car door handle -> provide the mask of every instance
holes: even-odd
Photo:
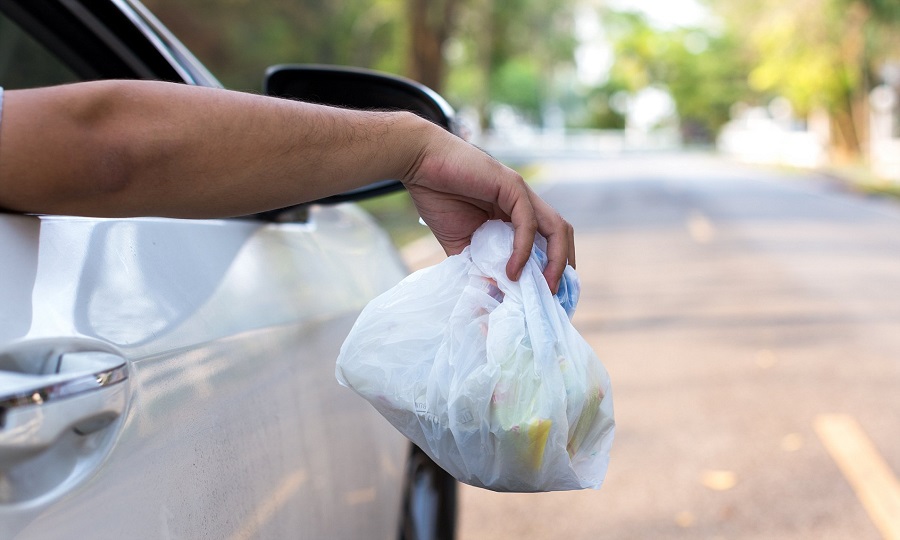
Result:
[[[126,402],[123,382],[128,378],[128,364],[124,358],[111,352],[79,350],[59,353],[54,350],[38,354],[26,348],[27,354],[16,351],[8,351],[0,354],[0,473],[44,452],[70,430],[79,435],[88,435],[106,427],[124,412]]]

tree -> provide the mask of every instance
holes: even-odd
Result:
[[[408,76],[438,92],[443,91],[446,74],[446,61],[444,57],[444,48],[455,29],[455,24],[459,0],[406,0],[410,45],[408,49]]]
[[[492,103],[502,103],[514,106],[522,113],[538,121],[543,104],[556,98],[554,84],[559,73],[571,68],[574,63],[575,42],[573,28],[575,0],[471,0],[461,6],[459,17],[460,26],[451,42],[459,52],[451,61],[450,85],[448,92],[454,100],[476,105],[483,121],[487,124]]]
[[[280,0],[220,2],[215,0],[146,0],[147,4],[173,32],[189,46],[228,87],[258,91],[264,70],[269,65],[283,63],[324,63],[374,68],[395,73],[404,72],[403,52],[406,47],[404,28],[404,13],[402,0],[334,0],[327,2],[311,0]]]
[[[716,33],[703,29],[684,28],[671,31],[669,45],[662,54],[662,72],[660,76],[675,101],[683,139],[688,142],[712,142],[723,125],[730,120],[730,112],[734,104],[740,101],[752,101],[759,98],[747,86],[746,73],[750,67],[733,35]]]
[[[552,98],[555,73],[573,63],[572,8],[577,0],[336,0],[233,0],[225,3],[215,0],[145,0],[148,6],[205,62],[227,87],[257,91],[266,66],[279,63],[323,63],[367,67],[405,75],[436,90],[460,98],[457,103],[475,104],[487,111],[492,101],[509,103],[537,117],[543,102]],[[454,62],[448,62],[447,48],[463,49],[464,54]]]
[[[684,139],[690,142],[710,142],[728,119],[730,108],[736,101],[753,98],[747,86],[746,75],[749,66],[737,42],[731,34],[700,28],[685,28],[661,29],[653,27],[644,15],[638,12],[604,11],[603,16],[604,26],[611,41],[615,60],[606,83],[594,92],[611,100],[619,93],[634,94],[650,86],[662,87],[671,95],[674,101]],[[615,117],[607,114],[604,121],[614,121]]]
[[[754,66],[749,76],[749,82],[756,91],[784,95],[802,115],[816,109],[824,110],[830,117],[833,155],[840,160],[852,160],[858,158],[866,142],[869,92],[876,82],[878,64],[884,60],[900,24],[900,3],[896,0],[797,0],[790,2],[767,0],[740,3],[723,0],[713,0],[713,6],[723,17],[732,31],[744,38],[748,53],[754,56]]]

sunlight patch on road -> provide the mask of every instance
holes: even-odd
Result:
[[[800,450],[803,446],[804,442],[802,436],[797,433],[792,433],[784,436],[781,441],[781,448],[786,452],[794,452]]]
[[[724,491],[732,489],[737,483],[737,475],[733,471],[723,470],[707,470],[702,473],[701,478],[702,485],[714,491]]]
[[[699,244],[707,244],[713,241],[716,235],[716,231],[714,226],[707,216],[698,211],[694,210],[689,214],[686,224],[687,229],[692,239]]]
[[[895,475],[856,420],[848,415],[820,415],[815,419],[814,427],[819,437],[853,489],[871,519],[886,540],[900,540],[900,485]]]
[[[772,368],[777,362],[777,357],[773,351],[767,349],[763,349],[758,351],[756,357],[756,365],[761,369],[766,370]]]
[[[684,528],[689,528],[693,526],[696,522],[696,516],[692,512],[688,511],[683,511],[678,513],[675,517],[675,522],[679,527]]]

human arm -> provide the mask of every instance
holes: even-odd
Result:
[[[300,203],[386,179],[399,179],[406,185],[420,213],[448,254],[458,253],[468,243],[475,228],[489,218],[511,220],[516,230],[514,251],[506,272],[516,278],[528,257],[535,230],[548,238],[549,263],[545,275],[554,291],[566,263],[575,264],[572,228],[528,187],[520,176],[462,140],[411,113],[353,111],[236,92],[149,81],[102,81],[38,89],[6,92],[0,135],[0,207],[26,212],[110,217],[155,216],[198,218],[237,216]]]

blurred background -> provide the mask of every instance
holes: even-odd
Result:
[[[265,67],[280,63],[324,63],[366,67],[410,77],[442,93],[456,108],[476,143],[518,170],[576,227],[583,296],[574,323],[610,370],[619,425],[607,482],[601,491],[512,496],[463,487],[460,494],[460,538],[631,538],[900,539],[900,211],[895,198],[900,189],[900,0],[229,0],[145,0],[149,7],[231,88],[259,92]],[[414,268],[442,259],[403,193],[364,203],[389,228]]]
[[[263,71],[270,64],[303,62],[351,65],[386,71],[415,79],[443,94],[467,121],[475,138],[487,146],[508,145],[550,149],[570,145],[606,150],[687,147],[716,148],[745,160],[794,166],[838,167],[855,175],[900,180],[897,92],[900,86],[900,4],[895,0],[810,0],[741,2],[734,0],[335,0],[147,0],[147,4],[230,88],[259,91]]]

